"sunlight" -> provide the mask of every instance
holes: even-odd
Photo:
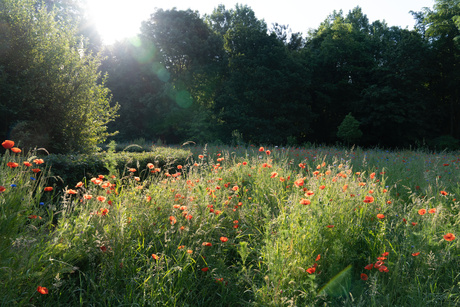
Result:
[[[117,0],[113,1],[109,0],[100,0],[96,1],[88,1],[88,5],[89,13],[95,24],[104,44],[112,44],[116,41],[128,37],[136,36],[140,31],[141,22],[149,18],[150,14],[154,12],[157,2],[147,1],[143,0],[125,1]]]

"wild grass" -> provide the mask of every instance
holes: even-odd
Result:
[[[5,189],[0,194],[0,286],[0,305],[57,306],[121,306],[455,306],[460,304],[460,254],[458,237],[460,178],[458,153],[434,153],[418,151],[342,150],[335,148],[292,148],[226,147],[190,146],[192,154],[185,164],[173,169],[158,169],[153,165],[120,173],[104,174],[87,182],[69,182],[66,190],[46,191],[48,171],[44,164],[35,164],[33,154],[15,154],[7,149],[0,163],[0,184]],[[37,291],[39,286],[47,289],[47,295]],[[18,162],[18,167],[8,167],[7,162]],[[37,174],[31,169],[42,169]],[[23,165],[28,160],[32,166]]]

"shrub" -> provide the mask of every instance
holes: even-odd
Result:
[[[82,155],[69,155],[53,154],[46,157],[45,160],[51,167],[51,173],[57,185],[61,186],[65,183],[71,185],[85,178],[89,179],[100,174],[108,174],[111,167],[121,175],[129,168],[135,168],[138,170],[142,170],[146,169],[148,163],[153,163],[155,167],[167,170],[174,167],[179,164],[183,165],[190,154],[189,151],[164,147],[155,147],[149,152],[129,152],[109,153],[105,152],[92,155],[80,154]]]
[[[350,114],[346,115],[344,119],[338,128],[337,137],[349,144],[356,142],[361,138],[363,134],[361,130],[359,128],[360,124],[361,123],[357,120],[349,113]]]

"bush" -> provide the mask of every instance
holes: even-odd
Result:
[[[155,167],[164,170],[172,169],[179,164],[183,165],[191,154],[189,151],[164,147],[154,147],[152,151],[139,153],[129,152],[110,153],[105,152],[92,155],[70,155],[52,154],[44,158],[47,164],[51,166],[51,174],[54,179],[56,186],[71,185],[85,178],[89,179],[100,174],[110,174],[117,175],[110,172],[116,172],[121,176],[130,168],[135,168],[139,170],[147,169],[147,163],[153,163]]]
[[[456,150],[460,149],[460,141],[457,139],[449,135],[443,135],[432,140],[431,142],[431,146],[436,150]]]
[[[337,137],[344,141],[348,144],[353,143],[357,141],[361,138],[363,134],[361,130],[359,128],[360,124],[361,123],[357,120],[349,113],[344,119],[338,128]]]

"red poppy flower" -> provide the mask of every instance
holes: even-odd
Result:
[[[78,193],[74,190],[72,189],[68,189],[70,190],[67,190],[67,194],[76,194]]]
[[[389,252],[385,252],[381,254],[384,258],[385,257],[389,255]]]
[[[21,153],[21,149],[17,148],[18,147],[15,147],[11,148],[11,151],[15,153]]]
[[[92,197],[92,195],[85,194],[83,197],[85,198],[83,199],[90,200]]]
[[[382,214],[377,214],[377,218],[382,219],[386,217]]]
[[[152,254],[152,258],[155,260],[159,260],[160,257],[155,254]]]
[[[75,187],[78,188],[82,186],[83,186],[83,181],[82,183],[81,181],[77,183]]]
[[[4,186],[0,186],[0,193],[4,192],[6,189]]]
[[[182,165],[177,165],[177,169],[182,169],[183,168]]]
[[[13,147],[14,145],[14,141],[9,140],[5,140],[2,144],[2,145],[5,149],[9,149]]]
[[[277,172],[273,172],[272,171],[271,176],[270,178],[274,178],[278,176],[278,173]]]
[[[448,193],[445,191],[440,191],[440,194],[446,196]]]
[[[321,259],[321,255],[319,254],[318,254],[315,260],[315,261],[319,261]]]
[[[28,167],[30,167],[32,164],[30,162],[26,161],[24,161],[23,164]]]
[[[33,162],[38,165],[45,163],[44,162],[44,160],[42,159],[34,159]]]
[[[263,152],[264,150],[263,146],[262,148],[261,146],[259,149],[259,152]]]
[[[374,202],[374,198],[371,196],[365,196],[364,202],[367,203],[372,203]]]
[[[207,267],[204,268],[202,268],[201,271],[206,272],[210,269]]]
[[[216,278],[216,282],[219,283],[223,283],[224,279],[222,278]]]
[[[373,263],[369,264],[366,266],[365,267],[366,270],[372,270],[373,266]]]
[[[220,237],[220,241],[223,242],[223,243],[228,241],[228,238],[226,237],[222,237],[224,236]]]
[[[328,228],[333,228],[335,226],[333,225],[327,225]]]
[[[432,214],[436,212],[436,208],[432,208],[427,212],[431,214]]]
[[[235,186],[231,189],[234,191],[238,191],[239,187],[237,186]]]
[[[374,265],[374,268],[379,269],[382,264],[383,266],[384,262],[380,261],[377,261]]]
[[[45,192],[52,191],[53,191],[53,187],[45,187],[44,190]]]
[[[304,184],[304,179],[302,178],[299,179],[294,182],[294,184],[298,187],[303,186]]]
[[[420,252],[415,252],[417,253],[412,253],[412,257],[413,255],[414,257],[420,255]]]
[[[388,268],[386,266],[382,265],[378,268],[380,272],[389,272]]]
[[[443,236],[446,241],[452,241],[456,238],[454,234],[450,233],[448,233]]]
[[[205,246],[212,246],[212,243],[208,242],[203,242],[202,245]]]
[[[266,154],[269,155],[271,154],[271,151],[270,150],[266,150]]]
[[[419,211],[418,209],[418,214],[421,215],[422,215],[426,214],[427,210],[425,209],[420,209]]]
[[[9,162],[8,161],[7,166],[11,168],[15,168],[19,166],[19,164],[14,162]]]
[[[174,216],[170,216],[169,218],[171,225],[174,225],[177,221],[175,217]]]
[[[306,272],[310,274],[311,274],[315,273],[316,269],[315,267],[311,267],[307,269]]]
[[[300,204],[304,205],[308,205],[312,202],[310,200],[306,199],[301,199],[300,202]]]
[[[35,173],[37,173],[41,171],[41,170],[37,168],[31,170]]]
[[[98,201],[103,202],[106,200],[106,197],[102,196],[98,196],[97,199]]]
[[[325,189],[325,185],[323,185],[318,188],[322,190]]]
[[[100,214],[103,216],[107,215],[109,211],[107,208],[101,208],[100,210]]]
[[[136,170],[135,168],[130,168],[129,171],[133,173],[137,171]]]
[[[48,289],[45,287],[38,286],[37,289],[37,291],[41,294],[48,294]]]
[[[369,279],[368,278],[367,274],[363,273],[362,272],[360,276],[361,278],[361,279],[365,281]]]
[[[415,222],[410,223],[413,225],[411,226],[416,226],[418,224]]]
[[[100,249],[102,252],[106,252],[107,251],[107,247],[105,246],[101,246]]]
[[[103,181],[102,179],[96,178],[92,178],[90,181],[97,185],[100,185]]]

